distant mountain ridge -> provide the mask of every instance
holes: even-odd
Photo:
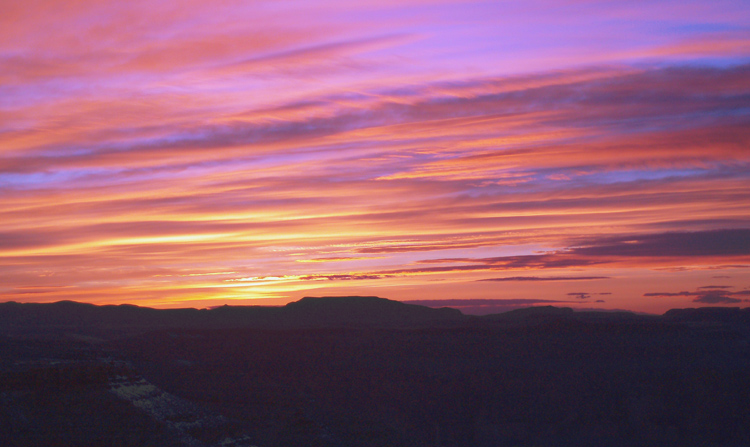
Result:
[[[15,328],[77,329],[124,330],[147,330],[167,328],[195,328],[206,329],[231,328],[285,329],[327,327],[395,328],[400,327],[425,327],[451,325],[463,322],[469,318],[456,309],[446,308],[436,309],[375,297],[350,296],[346,297],[307,297],[280,307],[264,306],[222,306],[210,309],[156,309],[125,304],[119,305],[96,305],[71,301],[63,301],[51,303],[22,303],[12,302],[0,303],[0,326],[8,330]]]
[[[575,312],[571,309],[548,306],[529,307],[503,313],[480,316],[465,315],[454,308],[433,308],[371,296],[331,296],[327,297],[306,297],[283,306],[222,306],[210,309],[156,309],[125,304],[100,306],[72,301],[63,301],[52,303],[24,303],[10,302],[0,303],[0,330],[8,331],[39,328],[50,330],[74,330],[103,335],[121,332],[128,333],[169,328],[198,329],[243,328],[268,329],[345,328],[418,328],[487,325],[528,325],[560,320],[595,321],[637,321],[647,319],[657,319],[667,322],[690,322],[705,321],[750,324],[750,308],[719,308],[673,309],[660,316],[645,316],[627,312]]]

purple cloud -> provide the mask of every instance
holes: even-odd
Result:
[[[621,236],[596,239],[573,248],[569,251],[574,254],[590,256],[652,257],[665,257],[682,256],[686,257],[701,256],[715,256],[750,255],[750,229],[728,229],[692,232],[673,232],[633,236]]]
[[[745,291],[733,292],[721,289],[722,290],[710,289],[708,290],[701,290],[693,292],[685,291],[671,293],[669,292],[655,292],[645,293],[643,297],[693,297],[693,302],[707,304],[734,304],[747,301],[736,297],[750,296],[750,291]]]
[[[579,280],[582,281],[606,279],[610,279],[610,277],[600,276],[581,276],[577,277],[573,276],[553,276],[549,277],[527,276],[516,276],[514,277],[507,277],[483,279],[477,281],[493,281],[497,282],[514,281],[521,281],[519,282],[528,281],[575,281]]]
[[[581,299],[587,299],[591,297],[591,295],[590,293],[582,292],[573,292],[571,293],[567,293],[567,295]]]

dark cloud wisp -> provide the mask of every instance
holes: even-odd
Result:
[[[707,304],[737,304],[743,302],[750,302],[750,290],[736,292],[720,289],[699,290],[704,289],[700,287],[698,291],[692,292],[688,291],[674,292],[656,292],[644,293],[644,297],[693,297],[693,302]]]

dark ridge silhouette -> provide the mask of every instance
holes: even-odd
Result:
[[[106,305],[100,306],[70,301],[62,301],[53,303],[22,303],[12,302],[0,303],[0,323],[6,325],[29,326],[46,326],[51,328],[63,326],[112,327],[122,326],[147,327],[156,325],[183,324],[191,324],[197,320],[201,311],[194,309],[180,309],[162,310],[125,304],[119,305]]]
[[[216,329],[245,328],[268,329],[341,328],[416,328],[532,324],[561,320],[592,321],[632,321],[658,318],[625,311],[608,312],[594,311],[574,311],[568,307],[539,306],[516,309],[500,313],[479,316],[465,315],[459,310],[450,307],[434,308],[371,296],[349,296],[345,297],[306,297],[283,306],[222,306],[210,309],[156,309],[125,304],[100,306],[69,301],[42,304],[9,302],[0,303],[0,332],[7,334],[29,332],[63,333],[69,331],[107,338],[131,335],[145,331],[173,328],[192,329]],[[750,319],[750,308],[707,307],[690,309],[672,309],[658,319],[671,322],[706,322],[747,323]]]
[[[750,324],[750,307],[742,309],[738,307],[705,307],[701,308],[673,309],[668,311],[664,314],[664,318],[669,321],[694,322],[715,322],[738,323],[743,323]]]
[[[487,315],[482,317],[484,320],[503,321],[541,321],[565,318],[574,318],[574,312],[572,308],[551,306],[540,306],[516,309],[504,313]]]
[[[158,310],[135,306],[97,306],[67,301],[47,304],[0,303],[0,438],[3,446],[67,446],[90,445],[145,446],[373,447],[452,446],[459,447],[568,446],[736,447],[750,445],[750,308],[674,309],[660,316],[618,312],[580,312],[548,305],[480,317],[464,315],[456,309],[436,309],[373,297],[308,297],[282,307],[224,306],[206,310],[188,309]]]
[[[355,296],[353,297],[324,297],[320,298],[306,297],[298,301],[287,304],[284,309],[284,317],[288,319],[288,324],[292,326],[313,327],[325,327],[329,326],[346,327],[418,327],[442,325],[463,321],[465,317],[459,310],[448,308],[435,309],[371,296]]]
[[[507,312],[487,315],[480,317],[483,322],[491,322],[499,326],[524,326],[563,321],[584,322],[618,323],[635,322],[644,322],[660,318],[654,315],[641,315],[625,311],[604,312],[600,311],[575,311],[571,308],[550,306],[537,306],[512,310]]]
[[[376,297],[355,297],[307,297],[282,307],[260,306],[222,306],[211,309],[155,309],[130,305],[110,305],[98,306],[70,301],[63,301],[45,304],[8,302],[0,304],[0,327],[4,331],[45,329],[51,331],[55,330],[74,329],[91,334],[103,336],[166,328],[235,328],[239,327],[277,329],[328,327],[418,327],[452,325],[467,319],[459,310],[448,308],[435,309]]]

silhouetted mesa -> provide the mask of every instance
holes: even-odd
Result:
[[[320,298],[306,297],[296,302],[289,303],[285,307],[285,316],[290,326],[317,327],[424,327],[448,324],[463,321],[465,316],[458,310],[450,308],[435,309],[371,296],[354,296],[350,297],[324,297]]]

